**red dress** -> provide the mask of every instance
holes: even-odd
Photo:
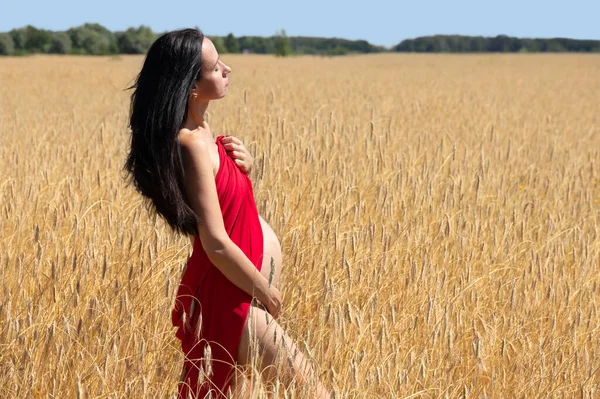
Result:
[[[177,329],[176,335],[181,341],[182,349],[186,357],[181,381],[178,389],[180,397],[187,399],[189,394],[193,397],[204,398],[208,392],[212,391],[212,398],[224,397],[230,384],[229,377],[236,360],[239,343],[252,298],[228,280],[210,261],[203,249],[200,239],[197,235],[194,239],[193,251],[183,274],[172,313],[172,323]],[[263,234],[254,198],[251,181],[227,154],[220,140],[225,136],[218,136],[216,140],[220,161],[220,165],[215,179],[217,191],[225,228],[230,238],[245,254],[260,272],[262,265],[263,243]],[[207,366],[206,358],[210,358],[210,366]]]

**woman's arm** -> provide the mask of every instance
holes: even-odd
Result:
[[[250,295],[254,296],[277,315],[281,306],[281,300],[280,293],[273,287],[269,287],[268,281],[256,268],[243,252],[229,237],[225,229],[218,198],[212,164],[207,143],[191,134],[181,137],[182,155],[186,171],[185,184],[185,193],[193,210],[199,218],[198,230],[201,243],[210,261],[235,285]]]

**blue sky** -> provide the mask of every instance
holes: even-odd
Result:
[[[366,40],[377,45],[392,46],[404,39],[433,34],[456,34],[494,36],[500,34],[522,37],[565,37],[581,39],[600,39],[600,0],[543,1],[539,0],[507,0],[491,2],[482,0],[428,1],[394,1],[370,0],[362,1],[348,0],[344,1],[308,0],[290,2],[285,0],[173,1],[108,0],[88,2],[83,0],[29,1],[25,0],[13,1],[1,7],[0,31],[6,31],[29,24],[51,30],[63,30],[88,22],[97,22],[114,31],[144,24],[158,32],[185,27],[198,26],[208,35],[225,35],[231,32],[237,36],[247,35],[270,36],[283,27],[289,36],[316,36]]]

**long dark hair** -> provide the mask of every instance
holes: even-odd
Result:
[[[200,79],[203,33],[197,29],[184,29],[166,33],[158,38],[149,49],[142,68],[134,84],[128,89],[135,89],[131,96],[129,127],[131,128],[131,146],[124,169],[130,174],[130,178],[138,192],[148,199],[150,207],[163,217],[175,231],[187,234],[198,235],[197,216],[186,201],[183,188],[184,174],[183,165],[177,135],[187,117],[187,107],[190,93],[196,80]]]

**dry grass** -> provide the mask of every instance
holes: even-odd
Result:
[[[279,59],[255,56],[224,56],[234,69],[231,95],[209,108],[214,134],[233,134],[243,139],[257,158],[252,176],[259,211],[279,235],[284,251],[284,325],[319,366],[321,378],[340,397],[361,398],[432,397],[597,397],[600,391],[600,163],[600,57],[589,55],[377,55],[356,57]],[[29,57],[0,59],[0,397],[167,397],[174,392],[183,359],[170,324],[170,312],[181,271],[190,249],[189,240],[169,233],[163,222],[149,217],[138,195],[124,183],[121,171],[127,147],[128,93],[121,91],[139,70],[142,58]],[[298,387],[286,394],[301,398],[307,393]]]

